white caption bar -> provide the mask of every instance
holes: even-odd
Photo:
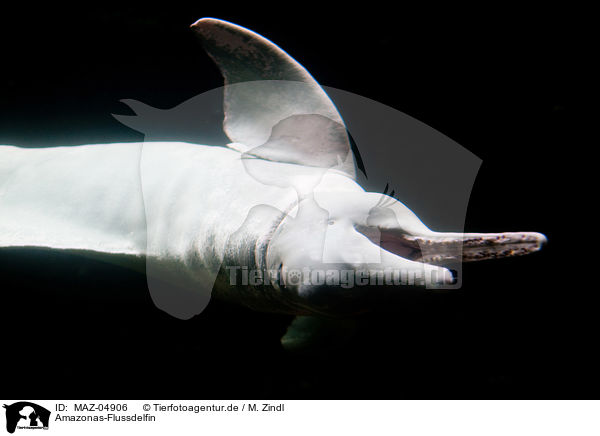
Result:
[[[19,436],[36,435],[106,435],[108,431],[112,436],[133,434],[154,435],[174,434],[181,435],[274,435],[341,434],[346,435],[468,436],[571,435],[600,435],[600,401],[334,401],[240,400],[222,401],[200,400],[195,401],[177,400],[111,401],[97,400],[2,400],[4,408],[0,413],[0,434],[7,431]]]

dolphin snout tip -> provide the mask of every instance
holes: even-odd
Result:
[[[523,234],[522,238],[530,242],[533,242],[536,246],[537,250],[539,250],[545,245],[549,242],[547,236],[541,233],[537,232],[527,232]]]

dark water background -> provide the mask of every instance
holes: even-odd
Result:
[[[308,4],[248,11],[200,6],[178,9],[85,6],[74,10],[48,7],[2,11],[0,82],[0,144],[35,146],[143,140],[142,136],[115,121],[110,113],[130,113],[118,100],[130,97],[164,109],[222,84],[220,75],[187,26],[202,16],[214,16],[238,23],[269,37],[300,61],[321,84],[361,94],[405,112],[444,133],[484,160],[471,196],[466,231],[538,231],[546,234],[551,243],[540,253],[528,257],[465,265],[463,289],[444,295],[422,294],[393,311],[365,316],[347,345],[301,356],[286,353],[278,343],[291,317],[258,313],[214,301],[204,313],[189,321],[178,321],[153,307],[142,274],[94,259],[42,250],[0,249],[1,390],[8,397],[110,397],[291,398],[551,398],[594,397],[600,385],[596,353],[598,331],[592,286],[586,278],[590,271],[570,263],[580,259],[578,244],[568,238],[585,229],[585,218],[574,229],[565,214],[580,215],[576,200],[565,186],[577,171],[579,115],[587,59],[580,45],[586,28],[577,25],[578,16],[563,11],[518,9],[390,11],[376,5],[321,8]]]

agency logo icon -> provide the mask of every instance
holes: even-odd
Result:
[[[22,401],[23,402],[17,402],[10,405],[2,405],[6,410],[6,428],[9,433],[14,433],[16,429],[48,429],[50,416],[51,412],[45,408],[34,403]]]

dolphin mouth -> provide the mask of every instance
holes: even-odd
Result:
[[[356,226],[356,230],[368,237],[372,242],[389,252],[412,261],[436,265],[441,265],[450,263],[479,261],[526,255],[540,250],[547,240],[543,234],[534,232],[475,233],[435,233],[420,235],[414,235],[408,234],[398,229],[364,226]]]

